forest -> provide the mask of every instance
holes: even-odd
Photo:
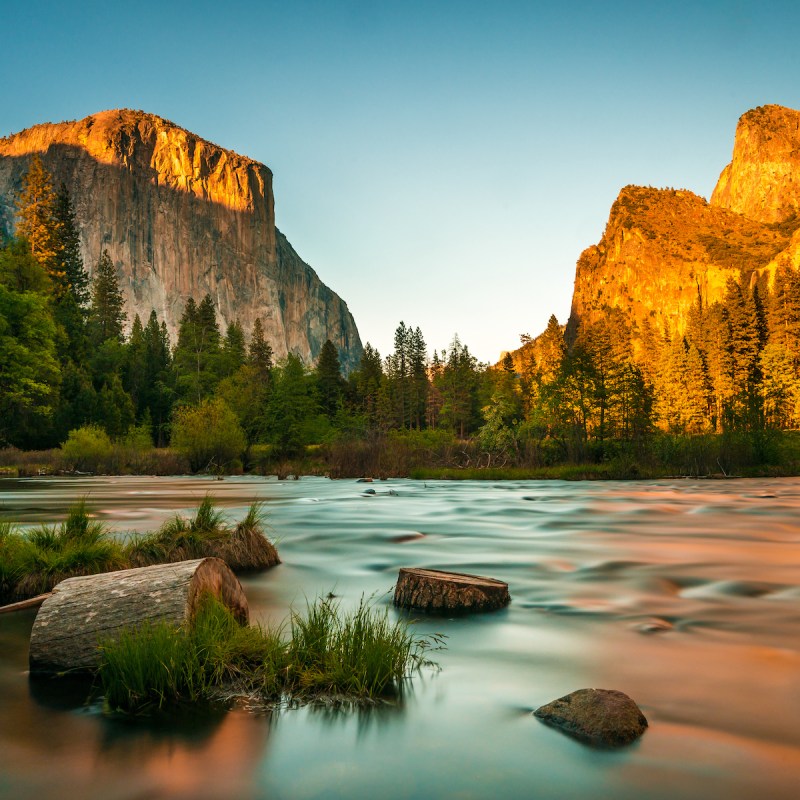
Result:
[[[90,278],[81,254],[73,201],[65,185],[56,186],[38,157],[33,157],[17,201],[17,229],[0,244],[0,470],[16,474],[54,471],[159,472],[183,471],[299,473],[312,472],[337,476],[525,477],[631,477],[666,474],[781,474],[797,472],[800,457],[793,432],[800,422],[800,276],[788,265],[778,268],[771,281],[743,267],[740,281],[729,280],[723,300],[707,305],[699,295],[685,331],[656,330],[648,325],[632,328],[622,310],[609,308],[599,321],[561,325],[553,316],[540,337],[521,336],[521,346],[494,365],[480,364],[456,335],[446,349],[430,350],[420,329],[400,322],[394,333],[394,351],[384,357],[366,343],[358,368],[343,376],[336,347],[327,340],[312,368],[293,355],[276,362],[259,320],[247,334],[235,320],[221,330],[212,297],[187,301],[174,343],[154,310],[147,319],[128,318],[116,268],[105,251],[97,254]]]

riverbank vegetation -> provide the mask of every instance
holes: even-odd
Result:
[[[113,535],[104,523],[94,519],[83,500],[69,510],[65,521],[57,525],[43,525],[24,531],[7,522],[0,522],[0,604],[26,599],[50,591],[58,583],[66,578],[162,563],[212,556],[223,559],[234,571],[261,569],[279,564],[278,552],[266,536],[263,509],[257,502],[251,506],[246,517],[234,526],[228,526],[208,495],[191,518],[176,517],[166,522],[158,531],[140,535],[131,535],[125,540]]]
[[[293,612],[287,624],[275,629],[240,625],[226,607],[212,598],[206,598],[191,624],[178,628],[157,622],[124,631],[118,639],[101,643],[102,659],[97,675],[107,709],[137,714],[189,702],[222,700],[232,696],[248,696],[263,702],[275,702],[285,699],[305,701],[320,697],[355,699],[396,697],[401,693],[404,679],[425,662],[429,649],[442,644],[441,636],[415,636],[405,621],[390,622],[387,608],[379,609],[362,600],[354,611],[346,612],[333,599],[318,599],[307,606],[305,613]]]
[[[343,376],[336,347],[327,340],[311,368],[292,353],[276,363],[260,319],[247,332],[233,319],[222,329],[211,297],[187,300],[174,341],[154,310],[145,321],[127,316],[118,282],[119,269],[104,252],[96,254],[91,282],[82,260],[71,198],[65,186],[56,189],[39,159],[33,158],[19,198],[17,235],[0,244],[0,447],[0,474],[21,476],[62,472],[173,474],[179,472],[306,474],[441,477],[630,477],[798,474],[800,464],[800,272],[780,265],[771,278],[743,265],[740,281],[729,280],[723,300],[709,305],[699,298],[682,330],[656,330],[646,324],[633,329],[619,308],[592,322],[573,320],[564,328],[553,316],[540,337],[523,336],[521,347],[494,365],[481,365],[456,335],[444,350],[429,349],[420,329],[401,322],[395,331],[393,352],[383,357],[367,343],[357,368]]]

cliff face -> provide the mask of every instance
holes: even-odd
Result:
[[[85,264],[90,273],[103,249],[107,249],[118,270],[130,323],[137,312],[144,321],[154,308],[173,336],[188,297],[199,301],[207,292],[214,299],[222,326],[238,318],[247,333],[259,316],[278,359],[291,351],[311,364],[328,337],[336,345],[345,368],[356,366],[362,348],[356,325],[345,303],[303,262],[275,226],[271,171],[262,164],[219,147],[156,116],[128,110],[106,111],[76,122],[39,125],[0,141],[0,226],[13,231],[14,199],[33,153],[38,153],[57,183],[64,180],[74,200]]]
[[[798,266],[800,259],[800,223],[795,214],[800,205],[800,113],[771,105],[746,113],[739,122],[733,161],[723,172],[710,202],[690,192],[629,186],[622,189],[612,208],[602,241],[584,251],[577,264],[571,312],[570,331],[579,323],[596,321],[610,308],[623,308],[635,329],[647,321],[658,331],[666,330],[680,334],[685,330],[689,311],[699,296],[706,305],[722,299],[727,280],[773,272],[777,262]]]
[[[800,112],[772,104],[751,110],[741,117],[737,126],[732,161],[722,172],[710,202],[765,223],[781,222],[792,216],[800,207]]]

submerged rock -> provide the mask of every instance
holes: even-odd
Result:
[[[621,691],[588,688],[578,690],[538,708],[534,713],[537,718],[588,744],[604,747],[616,747],[630,744],[643,734],[649,723],[635,702]]]

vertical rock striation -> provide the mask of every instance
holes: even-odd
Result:
[[[336,345],[345,368],[356,366],[362,346],[356,325],[345,303],[322,282],[275,227],[271,172],[265,165],[214,145],[160,117],[132,110],[112,110],[72,122],[39,125],[0,140],[0,228],[14,229],[14,199],[33,153],[38,153],[57,182],[64,180],[74,199],[84,259],[89,271],[105,248],[117,267],[130,321],[137,312],[144,320],[154,308],[173,336],[188,297],[199,301],[207,292],[214,299],[222,325],[238,318],[247,332],[259,316],[278,359],[292,351],[309,364],[316,358],[327,337]]]

